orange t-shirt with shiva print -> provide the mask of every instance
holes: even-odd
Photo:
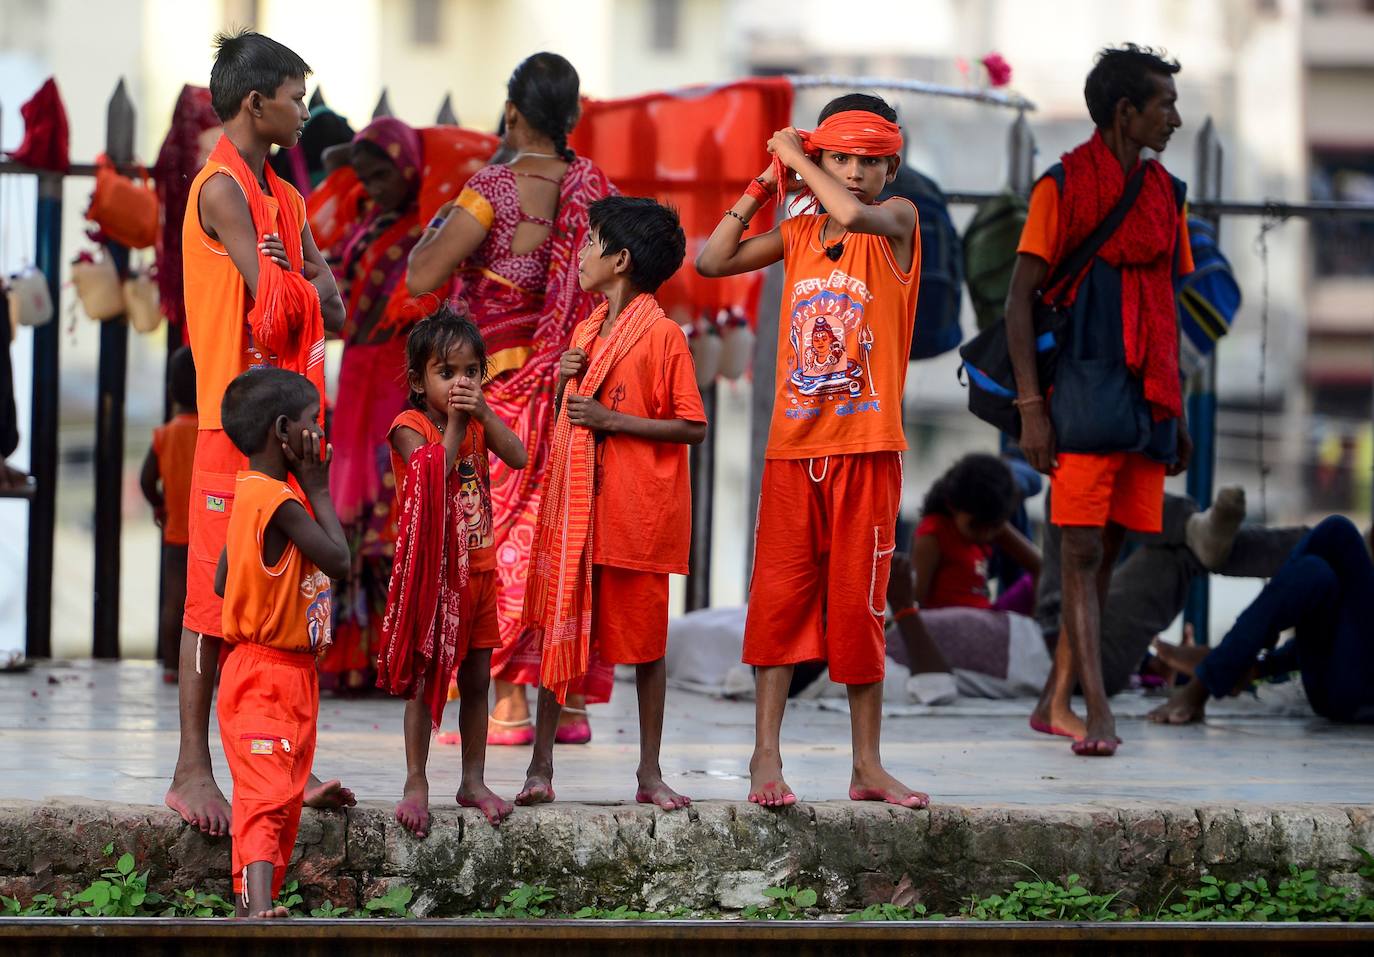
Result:
[[[264,645],[281,651],[323,654],[332,642],[331,580],[301,553],[297,545],[289,540],[277,563],[269,567],[264,561],[263,548],[267,527],[279,508],[294,500],[305,507],[306,503],[290,485],[257,471],[245,470],[237,474],[233,507],[226,534],[227,574],[223,604],[223,636],[228,642]]]
[[[213,175],[226,175],[238,183],[236,176],[226,167],[212,163],[204,166],[191,184],[182,232],[184,291],[186,326],[196,368],[199,427],[203,430],[221,430],[220,413],[224,393],[229,383],[252,365],[280,365],[277,357],[256,347],[247,320],[253,300],[243,278],[222,243],[210,237],[199,222],[199,195],[204,185]],[[295,208],[297,222],[306,223],[305,202],[291,185],[281,182],[286,200]],[[273,230],[277,228],[281,197],[265,196]]]
[[[780,320],[775,401],[765,458],[772,459],[804,459],[831,455],[906,450],[901,411],[919,285],[920,263],[919,223],[914,228],[911,268],[902,270],[886,237],[848,232],[842,239],[843,249],[835,260],[827,255],[821,239],[828,214],[796,216],[781,223],[785,277]]]
[[[488,455],[483,427],[470,417],[467,431],[454,464],[460,479],[459,504],[462,514],[459,520],[466,530],[470,572],[493,571],[496,566]],[[394,419],[387,437],[399,427],[407,427],[419,433],[427,444],[437,444],[443,441],[443,433],[423,412],[409,408]],[[398,506],[394,514],[399,515],[405,477],[408,473],[408,464],[389,443]]]
[[[594,564],[655,573],[687,574],[691,533],[691,498],[688,445],[679,443],[659,442],[622,434],[597,434],[595,457],[592,548]],[[659,318],[607,374],[595,398],[612,410],[643,418],[707,422],[697,383],[694,364],[682,328],[667,318]],[[608,340],[598,337],[592,351],[597,354]]]

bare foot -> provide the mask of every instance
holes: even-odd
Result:
[[[915,809],[926,808],[929,803],[929,796],[906,786],[896,779],[880,765],[870,771],[862,771],[856,767],[852,772],[849,796],[852,801],[882,801],[892,804]]]
[[[172,784],[164,798],[165,804],[180,815],[183,820],[210,836],[221,836],[229,834],[231,809],[208,768],[203,770],[175,774]]]
[[[408,776],[402,796],[395,809],[395,819],[415,837],[422,839],[427,838],[430,819],[428,804],[428,782],[423,774]]]
[[[1043,703],[1038,703],[1029,720],[1030,727],[1037,732],[1066,737],[1080,741],[1086,733],[1086,727],[1082,719],[1070,709],[1066,708],[1061,710],[1052,706],[1048,706]]]
[[[255,919],[282,919],[289,918],[289,911],[283,906],[276,906],[270,909],[254,913],[249,916]]]
[[[1113,756],[1122,742],[1116,733],[1114,716],[1109,712],[1104,716],[1087,724],[1084,736],[1072,744],[1072,752],[1077,756],[1108,757]]]
[[[315,809],[338,809],[355,806],[357,802],[354,794],[350,789],[343,787],[340,781],[335,779],[322,783],[312,772],[304,793],[304,805]]]
[[[1217,490],[1212,507],[1188,517],[1185,527],[1185,544],[1198,558],[1204,567],[1211,571],[1217,571],[1224,565],[1230,554],[1237,533],[1245,517],[1246,507],[1244,492],[1241,487],[1229,486]]]
[[[555,801],[555,794],[552,784],[552,772],[531,771],[528,775],[524,786],[514,799],[515,804],[521,806],[531,806]]]
[[[1151,711],[1147,716],[1150,721],[1162,724],[1184,724],[1202,721],[1205,717],[1205,709],[1208,693],[1200,681],[1195,679],[1175,690],[1168,701]]]
[[[776,754],[761,756],[756,752],[750,763],[751,782],[748,801],[767,807],[782,807],[794,805],[798,799],[783,778],[780,756]]]
[[[1167,642],[1156,640],[1151,646],[1155,655],[1167,666],[1190,677],[1194,675],[1197,667],[1210,653],[1210,649],[1189,644],[1176,645]]]
[[[514,810],[514,805],[495,794],[484,784],[473,787],[462,786],[455,796],[458,804],[463,807],[479,809],[493,827],[497,826]]]
[[[678,810],[687,807],[692,803],[690,798],[677,792],[666,784],[659,774],[651,775],[639,774],[638,779],[638,786],[635,796],[636,803],[653,804],[666,811]]]

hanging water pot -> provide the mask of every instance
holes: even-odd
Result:
[[[730,381],[738,381],[749,369],[752,362],[756,337],[754,332],[743,316],[732,316],[725,325],[721,336],[723,345],[719,371],[721,377]]]
[[[35,327],[51,322],[54,314],[54,306],[45,274],[33,266],[27,266],[10,277],[8,285],[8,299],[11,316],[20,325]]]
[[[78,260],[72,264],[72,280],[83,309],[92,320],[106,321],[124,313],[124,296],[117,270],[112,259],[103,255],[98,258]]]
[[[160,311],[158,287],[154,279],[146,271],[129,277],[123,284],[124,309],[129,325],[137,332],[144,334],[153,333],[160,325],[163,317]]]
[[[696,327],[689,339],[689,347],[694,360],[697,384],[700,389],[707,389],[715,380],[720,368],[723,346],[723,341],[714,323],[706,321]]]

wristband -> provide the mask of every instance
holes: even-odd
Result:
[[[732,209],[725,211],[725,215],[733,217],[743,224],[744,228],[748,228],[750,224],[749,220],[744,217]]]
[[[1038,395],[1033,396],[1019,397],[1013,400],[1013,406],[1019,410],[1027,406],[1038,404],[1043,404],[1045,400],[1044,396]]]
[[[745,190],[745,195],[757,202],[761,207],[767,205],[773,197],[772,191],[762,182],[757,178],[750,180]]]
[[[905,618],[916,616],[919,611],[919,606],[913,605],[895,611],[892,616],[892,620],[895,624]]]

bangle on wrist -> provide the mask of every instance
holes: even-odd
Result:
[[[1019,396],[1013,400],[1013,406],[1019,410],[1031,405],[1043,405],[1045,401],[1044,395],[1032,395],[1023,397]]]
[[[919,611],[919,607],[915,604],[893,611],[892,620],[895,624],[905,618],[916,616]]]
[[[724,215],[732,217],[738,220],[747,229],[751,222],[743,216],[732,209],[728,209]]]
[[[764,182],[758,178],[754,178],[747,185],[745,191],[745,195],[757,202],[761,207],[767,204],[772,198],[772,192]]]

